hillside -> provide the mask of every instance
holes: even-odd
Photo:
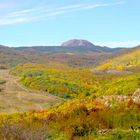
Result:
[[[86,100],[76,100],[68,102],[69,103],[64,103],[49,110],[45,110],[37,112],[29,112],[18,114],[13,114],[8,116],[4,114],[0,116],[1,117],[0,122],[2,126],[0,130],[0,138],[4,140],[5,136],[8,140],[12,138],[12,140],[28,140],[29,137],[34,140],[40,140],[38,139],[47,140],[86,140],[95,140],[93,139],[102,140],[117,140],[121,139],[128,140],[139,140],[140,133],[135,130],[138,130],[140,114],[139,113],[139,109],[133,105],[129,104],[116,104],[110,108],[106,107],[101,103],[94,100],[84,99]]]
[[[91,72],[90,69],[85,69],[73,68],[63,64],[54,65],[50,66],[42,64],[30,63],[28,63],[23,65],[19,65],[13,69],[12,68],[11,74],[18,76],[20,76],[20,81],[23,85],[28,87],[29,88],[37,90],[47,91],[52,94],[60,97],[63,98],[69,99],[74,98],[92,98],[101,96],[106,95],[131,95],[139,86],[140,81],[139,78],[139,73],[133,73],[123,74],[117,75],[119,74],[109,75],[96,75]]]
[[[103,46],[95,45],[88,41],[86,40],[75,39],[67,41],[63,43],[61,44],[63,45],[57,46],[37,46],[25,47],[27,46],[23,47],[19,47],[15,49],[18,50],[26,52],[39,52],[56,53],[82,53],[95,52],[99,53],[97,52],[112,52],[121,50],[123,48],[111,48]]]
[[[31,110],[37,110],[39,111],[48,108],[53,105],[59,102],[60,100],[60,99],[54,96],[47,93],[39,92],[40,91],[31,90],[23,86],[18,82],[18,78],[13,76],[9,75],[9,71],[7,70],[0,70],[0,112],[11,114],[12,113],[19,112],[23,112]]]
[[[97,46],[93,45],[89,47],[85,46],[77,46],[73,47],[61,46],[43,46],[23,47],[19,47],[13,48],[1,45],[0,48],[0,65],[4,65],[7,67],[16,66],[17,64],[21,64],[29,62],[38,63],[46,63],[44,64],[51,63],[62,63],[75,67],[88,67],[97,65],[99,63],[105,59],[107,59],[115,55],[121,51],[120,49],[113,49],[106,47]],[[85,44],[83,43],[83,45],[87,45]]]
[[[117,140],[121,138],[129,139],[130,138],[133,140],[138,139],[140,135],[139,131],[133,131],[135,130],[139,130],[139,119],[140,115],[139,113],[140,109],[139,106],[140,102],[139,97],[140,73],[122,74],[114,74],[94,75],[90,70],[86,68],[81,69],[77,68],[73,68],[63,64],[57,64],[48,65],[32,63],[28,63],[23,65],[19,65],[11,70],[10,73],[16,76],[20,77],[20,83],[22,83],[26,89],[32,89],[32,91],[39,90],[44,94],[48,92],[53,95],[60,97],[64,102],[53,107],[49,109],[40,111],[31,111],[24,113],[0,116],[9,122],[3,121],[1,122],[0,137],[4,137],[6,135],[6,138],[19,138],[19,140],[24,137],[26,140],[29,136],[34,139],[42,138],[43,140],[47,139],[58,140],[60,139],[65,140],[70,139],[83,140],[94,139]],[[11,135],[7,135],[3,130],[7,130],[7,127],[10,134]],[[28,135],[24,135],[25,131]],[[14,134],[15,131],[19,133]],[[30,128],[30,131],[27,130]],[[137,103],[134,101],[138,101]],[[45,95],[44,98],[45,101]]]
[[[72,67],[63,63],[52,62],[45,64],[30,63],[24,64],[19,64],[11,70],[9,75],[8,71],[2,70],[0,74],[0,82],[1,80],[0,89],[1,94],[0,97],[1,101],[0,108],[2,114],[0,114],[0,139],[6,138],[8,139],[19,140],[23,139],[28,140],[29,137],[34,140],[42,139],[43,140],[49,139],[56,140],[62,139],[63,140],[72,139],[78,140],[95,139],[116,140],[120,139],[120,137],[134,140],[139,138],[140,133],[133,130],[134,129],[138,130],[139,120],[139,92],[140,79],[139,72],[120,74],[108,74],[96,75],[88,68]],[[3,114],[7,113],[18,112],[13,114]],[[120,55],[124,56],[124,52]],[[126,52],[130,54],[130,51]],[[62,102],[56,105],[60,101]]]
[[[67,41],[61,44],[63,45],[61,45],[64,49],[64,47],[76,49],[76,48],[81,47],[81,49],[84,48],[86,48],[87,51],[96,51],[94,52],[98,51],[97,52],[103,51],[101,52],[109,52],[118,51],[124,48],[111,48],[103,46],[95,45],[89,41],[81,39],[73,39],[68,41]]]
[[[78,52],[71,53],[67,50],[66,52],[61,52],[61,49],[60,52],[55,52],[54,50],[51,52],[47,52],[41,51],[40,53],[40,48],[39,46],[39,51],[37,50],[34,51],[30,48],[25,49],[27,50],[23,50],[23,48],[12,48],[6,47],[2,46],[4,47],[0,47],[0,66],[11,67],[18,65],[16,64],[21,64],[29,62],[40,63],[46,63],[44,64],[53,63],[62,63],[70,65],[75,67],[76,66],[85,67],[93,65],[95,65],[105,57],[107,57],[111,55],[112,54],[101,52],[93,52],[89,53],[85,52],[84,53]],[[34,47],[33,48],[34,50]]]
[[[49,53],[45,51],[46,47],[42,50],[34,48],[11,48],[2,46],[1,52],[10,60],[1,64],[0,77],[0,111],[1,109],[0,118],[0,139],[23,140],[27,140],[31,139],[36,140],[42,139],[43,140],[83,140],[102,139],[107,140],[130,139],[134,140],[139,139],[140,135],[139,129],[140,105],[140,97],[139,99],[140,88],[139,55],[140,51],[139,47],[130,49],[126,49],[110,52],[97,51],[91,52],[53,52]],[[19,64],[8,71],[3,68],[8,61],[8,64],[18,63]],[[4,60],[6,59],[2,57],[0,61]],[[12,62],[10,58],[15,58]],[[113,73],[109,73],[109,71],[113,71]],[[23,61],[18,62],[18,59]],[[69,48],[67,45],[65,48]],[[85,48],[87,46],[81,46]],[[111,66],[106,68],[105,66]],[[94,72],[93,67],[95,67]]]
[[[138,45],[137,47],[126,50],[122,53],[118,54],[119,55],[111,59],[107,60],[106,60],[103,62],[98,66],[93,70],[100,71],[115,70],[123,71],[124,70],[132,70],[136,69],[134,70],[138,69],[139,66],[140,68],[140,48]]]

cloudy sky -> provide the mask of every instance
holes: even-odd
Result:
[[[95,44],[107,46],[112,47],[131,47],[140,44],[140,0],[0,0],[0,44],[12,46],[49,45],[59,45],[63,42],[70,39],[87,39]]]

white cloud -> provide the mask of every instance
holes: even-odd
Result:
[[[117,42],[113,41],[115,42],[111,41],[106,41],[104,42],[94,42],[94,43],[104,46],[113,47],[111,48],[120,47],[129,47],[127,48],[131,47],[134,47],[138,45],[140,45],[140,41],[115,41]]]
[[[61,6],[53,8],[49,8],[47,9],[46,7],[42,8],[40,7],[28,9],[21,10],[19,11],[15,11],[4,16],[1,16],[0,19],[0,25],[4,25],[20,23],[29,22],[36,20],[44,19],[45,18],[59,15],[72,12],[76,12],[76,11],[92,9],[100,7],[106,7],[111,6],[120,5],[124,4],[124,1],[121,1],[116,3],[111,3],[107,4],[109,3],[99,4],[79,4],[71,5]],[[2,6],[1,4],[0,7]]]

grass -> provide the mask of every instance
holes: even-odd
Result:
[[[88,100],[79,102],[79,99],[74,101],[66,102],[51,109],[37,112],[28,112],[19,114],[19,113],[14,114],[10,115],[0,115],[0,138],[2,139],[4,138],[12,140],[23,140],[21,139],[29,140],[31,139],[36,140],[40,139],[44,140],[48,139],[49,140],[90,140],[94,139],[101,140],[139,140],[140,133],[136,130],[139,126],[139,120],[140,116],[139,109],[134,105],[129,106],[125,104],[118,104],[115,109],[113,108],[107,108],[99,104],[92,100]],[[108,130],[102,134],[98,132],[101,130]],[[133,126],[134,130],[131,129],[131,126]]]
[[[5,84],[6,82],[6,80],[0,79],[0,84]]]
[[[38,91],[34,91],[26,88],[22,86],[18,83],[16,78],[10,75],[8,70],[2,70],[4,71],[0,71],[0,78],[5,80],[0,80],[2,81],[0,85],[0,90],[1,88],[0,95],[0,112],[11,114],[10,113],[18,112],[22,112],[30,110],[40,110],[44,109],[49,108],[60,101],[57,97],[50,95],[47,93],[43,94],[42,92]],[[5,84],[3,84],[4,82]],[[5,82],[6,80],[6,83]]]

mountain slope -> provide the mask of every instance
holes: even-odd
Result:
[[[83,67],[93,65],[95,65],[105,57],[111,56],[110,55],[109,53],[99,52],[85,52],[86,48],[84,47],[82,51],[81,52],[81,48],[77,48],[77,53],[74,49],[74,52],[73,52],[72,48],[70,53],[70,49],[65,48],[65,52],[63,48],[60,49],[59,52],[54,50],[52,46],[51,48],[51,52],[50,50],[47,52],[43,50],[45,49],[46,51],[46,48],[49,49],[49,47],[41,47],[43,48],[37,47],[38,48],[34,47],[18,48],[13,48],[2,46],[0,46],[0,66],[6,65],[6,67],[16,66],[17,64],[21,64],[29,62],[36,63],[46,63],[44,64],[53,63],[51,64],[57,63],[61,63],[73,66],[78,66]],[[58,51],[57,47],[56,48]],[[84,52],[82,52],[83,50]]]
[[[61,46],[66,47],[70,47],[68,48],[72,47],[76,48],[77,47],[86,47],[87,50],[92,51],[96,51],[111,52],[120,50],[123,48],[111,48],[104,46],[95,45],[92,43],[86,40],[80,39],[72,39],[74,40],[70,40],[63,43],[62,44]]]
[[[28,59],[26,58],[25,58],[24,54],[19,51],[14,49],[15,48],[11,48],[6,46],[0,45],[0,65],[4,65],[11,66],[18,65],[16,64],[24,62]]]
[[[4,81],[0,83],[0,112],[11,113],[17,112],[19,111],[21,112],[29,110],[40,110],[45,109],[51,105],[58,103],[60,100],[56,97],[47,93],[43,94],[43,92],[35,91],[35,90],[33,91],[30,89],[24,87],[17,82],[18,79],[15,77],[10,75],[8,70],[0,70],[0,78],[4,79],[5,81],[4,83]]]
[[[18,50],[26,52],[40,52],[57,53],[79,53],[96,52],[112,52],[121,50],[123,48],[113,48],[105,47],[104,45],[104,47],[92,44],[92,43],[86,40],[81,40],[83,39],[77,40],[79,39],[72,39],[74,40],[70,40],[63,43],[62,44],[61,46],[37,46],[25,47],[27,46],[23,47],[19,47],[15,49]]]
[[[95,45],[90,42],[86,40],[78,39],[80,40],[76,39],[72,39],[74,40],[70,40],[63,43],[62,44],[61,46],[68,47],[73,47],[80,46],[84,46],[88,48],[91,47],[95,47]]]
[[[0,45],[0,65],[3,65],[14,66],[18,64],[30,62],[41,63],[50,63],[54,62],[68,64],[66,65],[85,67],[93,66],[97,65],[104,60],[106,60],[115,56],[121,53],[122,53],[123,49],[121,48],[115,48],[103,47],[95,45],[88,41],[84,40],[70,40],[70,41],[63,43],[62,46],[42,46],[24,47],[20,47],[12,48],[5,46]]]
[[[140,46],[137,46],[137,47],[129,49],[127,49],[123,52],[121,53],[117,56],[112,59],[110,59],[104,62],[94,70],[100,71],[113,70],[126,70],[133,69],[140,66]]]

